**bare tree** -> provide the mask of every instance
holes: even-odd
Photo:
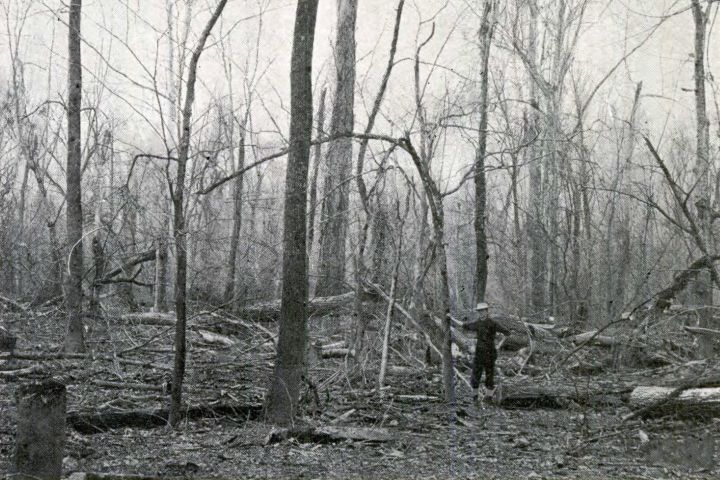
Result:
[[[279,424],[290,424],[296,415],[305,361],[307,307],[308,291],[306,233],[307,184],[312,126],[312,58],[318,0],[299,0],[296,11],[291,66],[291,105],[289,158],[286,175],[283,244],[283,268],[282,291],[278,346],[274,370],[266,400],[266,416],[271,422]]]
[[[488,106],[488,85],[490,52],[494,27],[494,0],[486,0],[484,6],[479,33],[480,47],[480,97],[479,102],[480,118],[478,128],[478,146],[476,151],[475,172],[475,217],[474,221],[476,248],[475,295],[476,302],[484,302],[488,275],[488,261],[489,255],[487,245],[487,238],[485,229],[486,215],[486,186],[485,159],[487,152]]]
[[[700,234],[705,244],[709,248],[714,244],[712,223],[714,218],[707,209],[711,204],[711,197],[712,189],[711,185],[710,130],[710,123],[707,113],[705,62],[707,58],[705,50],[707,27],[713,2],[709,2],[704,9],[699,0],[692,0],[691,4],[695,30],[694,39],[694,69],[696,128],[696,157],[694,172],[696,185],[694,189]],[[713,285],[710,270],[700,273],[694,284],[694,291],[696,298],[702,309],[700,315],[700,327],[712,328],[713,320]],[[706,357],[713,354],[715,342],[711,336],[704,334],[701,338],[702,352]]]
[[[175,329],[174,346],[174,364],[170,404],[169,423],[176,426],[180,419],[182,398],[182,386],[184,378],[186,355],[186,319],[187,261],[186,219],[184,209],[184,203],[186,172],[189,154],[192,123],[192,110],[195,97],[195,86],[197,78],[197,69],[199,61],[211,32],[227,3],[227,0],[220,0],[203,30],[191,57],[188,67],[188,74],[185,92],[185,102],[182,114],[182,129],[178,153],[176,179],[172,196],[174,216],[174,225],[176,257],[175,302],[177,320]]]
[[[327,174],[325,178],[324,191],[325,198],[323,205],[321,220],[319,268],[315,296],[327,296],[343,293],[346,289],[345,284],[346,242],[348,223],[349,187],[347,180],[350,176],[352,164],[352,139],[346,136],[330,142],[327,154]],[[352,133],[354,122],[355,54],[355,29],[358,0],[337,0],[337,20],[335,50],[335,61],[336,79],[330,128],[330,137]]]
[[[66,352],[81,352],[85,351],[82,315],[83,308],[82,303],[83,299],[82,282],[84,272],[83,263],[83,225],[81,183],[82,178],[81,133],[82,72],[81,53],[81,14],[82,0],[71,0],[69,12],[69,24],[68,47],[69,55],[67,115],[68,121],[68,140],[66,174],[67,236],[68,254],[68,273],[66,285],[66,304],[68,319],[68,327],[64,345]]]

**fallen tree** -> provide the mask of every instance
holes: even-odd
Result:
[[[720,415],[720,388],[716,387],[708,388],[689,388],[677,387],[641,386],[634,389],[630,396],[630,407],[638,410],[625,419],[640,417],[655,417],[667,415],[674,415],[683,417],[704,415],[715,416]]]
[[[348,292],[340,295],[325,297],[318,297],[311,299],[308,303],[308,318],[317,317],[331,315],[337,315],[351,311],[356,292]],[[280,300],[255,304],[239,308],[238,316],[261,322],[277,321],[280,315]],[[363,296],[363,300],[377,300],[377,296],[367,292]]]
[[[141,410],[118,412],[104,412],[85,414],[71,412],[67,417],[67,424],[78,432],[84,434],[100,433],[111,429],[126,428],[141,428],[148,429],[168,425],[168,412],[166,408],[151,410]],[[259,404],[217,404],[215,405],[197,405],[182,410],[182,417],[190,420],[195,419],[219,416],[239,418],[246,420],[255,420],[261,417],[264,408]]]
[[[559,409],[566,408],[573,403],[586,406],[618,405],[626,402],[633,388],[628,386],[580,385],[565,385],[561,384],[543,385],[504,385],[500,397],[500,406],[507,408],[552,408]]]
[[[152,249],[134,256],[127,260],[121,265],[109,271],[100,279],[95,284],[99,284],[116,283],[115,277],[124,272],[127,274],[131,273],[132,269],[136,266],[146,262],[155,260],[156,256],[156,249]],[[127,277],[126,281],[131,281],[133,280]]]
[[[357,441],[378,443],[392,441],[397,437],[384,428],[352,427],[324,426],[322,427],[314,427],[290,429],[273,429],[265,440],[265,445],[275,444],[291,438],[301,443],[317,443],[322,444],[335,443],[348,441]]]

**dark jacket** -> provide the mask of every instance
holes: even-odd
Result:
[[[476,351],[480,354],[481,358],[494,359],[496,358],[497,354],[495,346],[495,338],[497,333],[501,333],[507,336],[511,334],[509,330],[503,327],[490,318],[486,318],[486,319],[479,321],[477,327],[477,338]]]

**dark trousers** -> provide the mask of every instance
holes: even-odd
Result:
[[[471,383],[473,389],[477,389],[479,386],[483,372],[485,372],[485,387],[492,390],[495,386],[494,380],[495,372],[495,364],[496,356],[486,356],[475,354]]]

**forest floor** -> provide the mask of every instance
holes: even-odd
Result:
[[[457,421],[453,422],[442,398],[440,373],[436,367],[424,367],[398,344],[391,359],[397,367],[389,372],[382,398],[376,390],[377,361],[371,361],[347,375],[343,359],[320,360],[310,371],[319,395],[304,392],[307,414],[301,419],[305,425],[380,428],[394,437],[387,441],[304,442],[291,438],[268,442],[273,427],[262,422],[259,409],[272,365],[273,347],[269,339],[274,327],[260,333],[250,325],[231,336],[214,336],[203,328],[222,319],[218,313],[192,318],[185,400],[190,405],[226,407],[187,420],[174,430],[166,426],[83,429],[68,427],[64,472],[106,472],[188,478],[720,478],[720,465],[716,443],[720,435],[720,422],[715,418],[674,418],[622,420],[631,411],[623,404],[589,408],[571,402],[562,409],[509,409],[471,404],[469,389],[461,382],[458,390]],[[54,358],[48,354],[59,351],[64,321],[55,310],[23,315],[0,314],[0,324],[17,335],[21,359],[0,363],[0,473],[9,474],[13,455],[15,420],[14,388],[21,382],[50,375],[61,378],[68,386],[68,409],[73,415],[126,412],[164,408],[167,402],[166,386],[172,363],[172,327],[99,322],[88,335],[91,357],[82,359]],[[560,372],[552,376],[501,378],[504,385],[565,383],[652,384],[674,372],[666,367],[662,369],[606,374],[591,379]]]

